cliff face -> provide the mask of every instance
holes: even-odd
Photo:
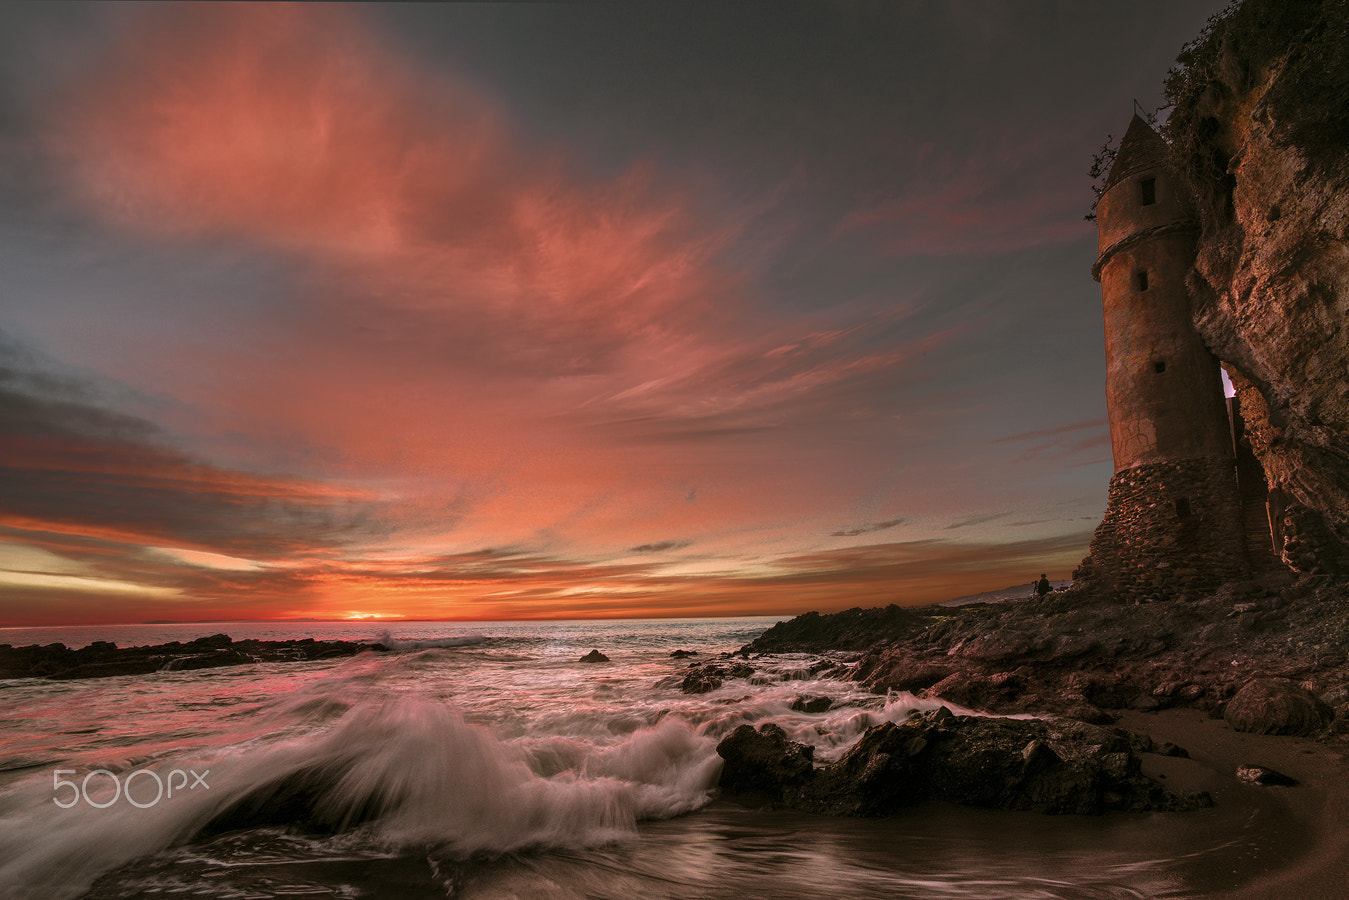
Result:
[[[1190,279],[1196,328],[1233,377],[1253,449],[1269,476],[1276,533],[1283,531],[1283,560],[1297,571],[1349,573],[1349,274],[1349,5],[1339,0],[1248,0],[1186,49],[1167,86],[1175,107],[1167,127],[1175,166],[1196,197],[1202,228],[1197,257]]]

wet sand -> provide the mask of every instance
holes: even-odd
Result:
[[[1227,723],[1194,709],[1176,709],[1153,713],[1128,712],[1117,725],[1177,744],[1189,750],[1191,761],[1145,756],[1144,771],[1178,788],[1210,790],[1220,807],[1239,808],[1255,805],[1276,807],[1281,815],[1262,818],[1262,828],[1276,828],[1280,833],[1262,833],[1262,843],[1251,852],[1265,851],[1263,872],[1239,888],[1199,895],[1241,900],[1345,900],[1349,893],[1349,748],[1298,737],[1252,735],[1234,731]],[[1247,785],[1234,778],[1238,766],[1261,765],[1299,780],[1299,785],[1289,787]],[[1215,871],[1207,873],[1217,885],[1231,873]]]

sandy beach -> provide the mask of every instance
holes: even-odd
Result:
[[[1155,713],[1125,712],[1117,724],[1187,748],[1190,760],[1145,756],[1144,771],[1176,788],[1211,791],[1220,810],[1252,815],[1260,807],[1272,813],[1262,820],[1276,822],[1279,833],[1261,835],[1266,840],[1251,852],[1267,858],[1255,861],[1264,872],[1240,890],[1202,895],[1242,900],[1340,900],[1349,896],[1349,825],[1343,814],[1349,806],[1349,759],[1339,745],[1298,737],[1256,735],[1237,732],[1227,723],[1194,709],[1173,709]],[[1293,787],[1247,785],[1234,776],[1239,766],[1264,765],[1299,781]]]

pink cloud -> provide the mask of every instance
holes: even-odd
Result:
[[[84,198],[114,223],[164,238],[226,236],[283,248],[320,263],[334,281],[384,309],[494,328],[507,356],[568,371],[584,370],[616,344],[661,338],[660,330],[709,314],[714,299],[725,293],[729,277],[710,263],[735,228],[695,222],[689,198],[639,165],[615,179],[593,179],[547,148],[525,146],[512,131],[508,116],[493,100],[446,73],[415,66],[378,42],[356,13],[344,7],[276,4],[201,4],[158,9],[133,22],[119,44],[71,88],[50,132],[58,154],[68,161]],[[565,354],[538,348],[562,342],[571,345]]]
[[[596,177],[555,149],[525,142],[501,103],[450,72],[403,59],[347,6],[204,4],[147,8],[134,16],[120,41],[71,82],[51,119],[50,140],[82,203],[112,226],[152,242],[229,242],[280,253],[290,262],[291,293],[259,315],[245,342],[155,347],[155,371],[181,373],[166,389],[188,402],[197,439],[246,468],[268,468],[282,454],[289,469],[355,486],[371,509],[365,544],[341,560],[300,552],[295,569],[211,574],[220,597],[239,585],[333,610],[339,602],[436,610],[434,598],[453,588],[463,599],[505,578],[520,582],[520,599],[491,609],[519,615],[530,597],[559,613],[578,584],[696,605],[688,581],[675,578],[657,590],[659,569],[599,568],[593,560],[623,558],[632,547],[669,543],[759,560],[818,538],[892,467],[887,453],[855,454],[839,466],[822,423],[840,424],[854,440],[883,428],[873,391],[919,377],[922,357],[961,337],[963,327],[875,342],[876,331],[898,332],[911,308],[898,297],[890,314],[840,325],[836,315],[793,321],[770,320],[755,304],[753,275],[727,263],[742,225],[678,181],[639,161],[617,176]],[[530,572],[475,566],[469,554],[490,546],[524,548],[546,562]],[[871,229],[903,214],[882,202],[854,224]],[[775,601],[767,581],[755,587],[755,610]],[[464,577],[421,571],[430,559]],[[728,575],[728,591],[750,590]]]

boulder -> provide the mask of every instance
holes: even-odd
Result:
[[[718,675],[701,670],[697,670],[687,674],[681,685],[681,690],[688,694],[698,694],[707,693],[722,687],[723,679]]]
[[[726,678],[748,678],[754,674],[753,666],[743,663],[722,663],[711,662],[700,665],[695,665],[691,667],[681,686],[683,693],[696,694],[705,693],[718,689]]]
[[[1227,704],[1223,717],[1237,731],[1260,734],[1313,734],[1327,727],[1335,716],[1330,707],[1310,692],[1288,680],[1271,678],[1259,678],[1251,681],[1241,688]]]
[[[931,687],[927,692],[930,696],[967,707],[979,709],[994,709],[1007,704],[1019,696],[1024,689],[1024,679],[1015,674],[1006,672],[987,675],[971,672],[956,672]]]
[[[1296,786],[1299,782],[1295,779],[1270,768],[1254,765],[1243,765],[1237,769],[1236,776],[1239,780],[1251,784],[1265,786]]]
[[[788,740],[782,728],[772,723],[766,723],[756,731],[751,725],[741,725],[719,743],[717,751],[724,761],[720,782],[722,792],[731,795],[760,794],[779,795],[783,789],[804,783],[813,773],[813,747]]]
[[[871,690],[881,692],[892,690],[915,693],[931,687],[951,675],[954,671],[951,666],[910,657],[893,651],[863,661],[859,666],[860,671],[865,664],[866,669],[859,672],[855,677]]]
[[[601,663],[610,661],[608,657],[597,650],[593,650],[589,653],[579,659],[581,663]]]
[[[724,796],[753,793],[755,798],[815,813],[857,816],[883,816],[911,804],[934,800],[973,806],[1058,814],[1096,814],[1111,810],[1140,811],[1194,809],[1213,805],[1208,794],[1175,794],[1144,776],[1129,734],[1070,720],[1012,719],[953,715],[945,707],[900,724],[888,722],[872,728],[837,762],[819,769],[806,765],[812,757],[810,746],[788,741],[780,728],[766,724],[757,732],[743,725],[716,748],[726,762],[721,787]]]
[[[831,698],[822,696],[798,696],[792,703],[790,708],[795,711],[810,713],[820,713],[828,711],[831,707],[833,702]]]

